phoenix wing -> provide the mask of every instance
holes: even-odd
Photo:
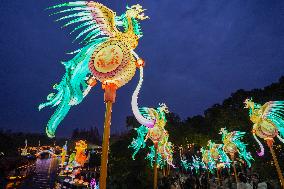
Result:
[[[63,27],[74,25],[76,26],[71,33],[78,31],[80,31],[75,40],[85,36],[81,42],[85,45],[80,49],[70,54],[76,54],[72,59],[63,63],[66,72],[63,77],[60,83],[56,84],[53,88],[57,90],[57,93],[51,93],[48,97],[47,102],[40,104],[39,109],[49,106],[58,108],[56,110],[49,120],[46,128],[46,132],[49,137],[54,137],[57,127],[67,114],[72,106],[81,103],[83,99],[88,93],[91,87],[89,86],[87,81],[91,74],[90,73],[88,66],[91,56],[97,47],[104,42],[115,35],[117,31],[115,24],[115,13],[100,3],[83,1],[78,1],[74,2],[70,2],[57,5],[47,8],[50,10],[61,9],[51,15],[65,14],[64,16],[56,20],[59,21],[67,21]]]
[[[115,23],[116,17],[116,13],[112,11],[112,10],[101,4],[96,2],[80,1],[70,2],[57,5],[47,8],[50,9],[55,9],[59,8],[64,9],[51,14],[53,15],[64,14],[64,16],[55,21],[68,21],[62,26],[65,27],[72,25],[77,24],[77,28],[76,26],[71,33],[81,30],[75,39],[76,40],[85,35],[85,38],[81,41],[88,43],[92,41],[96,38],[101,35],[101,36],[114,37],[118,31]]]
[[[262,118],[267,119],[274,123],[278,129],[280,133],[281,136],[284,137],[284,101],[269,101],[262,106],[263,110]]]
[[[244,138],[245,132],[235,131],[233,132],[231,133],[234,133],[233,140],[234,144],[237,146],[238,152],[240,157],[246,161],[248,166],[251,167],[251,161],[254,160],[253,157],[252,157],[250,152],[248,152],[246,148],[247,144],[246,144],[240,140]]]
[[[140,127],[135,129],[136,130],[138,135],[137,138],[133,139],[131,143],[128,148],[133,148],[134,150],[134,152],[132,156],[133,160],[134,160],[136,155],[141,148],[145,148],[146,144],[145,140],[145,136],[146,136],[148,132],[148,128],[142,125]]]

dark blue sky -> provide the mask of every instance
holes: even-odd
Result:
[[[125,10],[126,4],[131,5],[138,2],[144,7],[148,9],[146,13],[152,19],[142,22],[144,35],[136,50],[147,62],[145,69],[145,78],[139,100],[139,105],[155,107],[160,102],[165,102],[172,112],[178,113],[183,118],[203,113],[205,109],[215,103],[219,103],[237,89],[241,88],[245,89],[260,88],[276,81],[284,72],[284,4],[282,0],[188,0],[184,1],[162,0],[146,0],[140,1],[106,0],[100,1],[120,14]],[[77,49],[78,44],[72,44],[73,36],[69,35],[70,29],[60,29],[61,24],[53,21],[57,18],[48,16],[49,12],[43,10],[47,7],[63,1],[33,0],[21,1],[1,0],[0,9],[0,84],[1,88],[0,99],[0,128],[31,132],[44,132],[45,126],[53,111],[48,109],[38,112],[37,107],[52,90],[52,85],[60,80],[64,73],[64,68],[60,61],[72,58],[64,53]],[[98,84],[80,105],[72,108],[66,118],[58,128],[57,132],[58,136],[69,136],[74,128],[87,128],[96,125],[102,132],[104,115],[103,91]],[[117,93],[117,100],[113,109],[112,132],[125,131],[125,116],[132,115],[130,105],[131,95],[137,83],[138,73],[127,86],[121,88]]]

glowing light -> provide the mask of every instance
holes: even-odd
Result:
[[[133,148],[134,150],[134,152],[132,156],[133,160],[135,160],[135,156],[141,148],[145,148],[146,145],[145,140],[145,136],[146,136],[148,132],[148,128],[143,125],[142,124],[139,128],[135,128],[135,131],[136,129],[138,135],[136,139],[133,139],[133,140],[130,145],[129,148]]]
[[[192,163],[190,163],[185,159],[181,159],[181,164],[184,169],[187,170],[191,169],[191,170],[195,169],[196,174],[197,173],[199,172],[200,168],[206,169],[206,167],[205,163],[201,161],[199,157],[195,156],[192,156]]]
[[[145,64],[144,60],[142,59],[137,59],[136,64],[137,67],[139,68],[144,66]]]
[[[204,162],[200,160],[200,158],[196,156],[192,156],[192,165],[196,171],[196,173],[198,173],[200,169],[200,168],[205,169],[206,169],[206,166]]]
[[[143,15],[144,9],[139,5],[135,5],[128,7],[125,13],[118,17],[114,11],[99,3],[91,1],[77,1],[64,3],[47,8],[48,10],[61,9],[50,15],[63,15],[55,21],[65,22],[64,27],[73,25],[77,25],[71,33],[79,32],[74,40],[80,40],[81,48],[70,53],[76,55],[70,60],[62,63],[65,68],[65,73],[60,82],[54,85],[53,89],[57,91],[56,93],[50,93],[47,97],[47,102],[43,103],[39,105],[39,110],[49,106],[56,109],[54,113],[47,123],[46,132],[49,137],[54,137],[58,126],[68,113],[72,106],[79,105],[92,88],[96,83],[96,79],[103,83],[107,80],[112,80],[119,88],[131,80],[135,73],[136,68],[135,64],[137,55],[133,50],[137,47],[139,38],[142,37],[141,27],[138,20],[143,20],[149,17]],[[120,30],[119,27],[123,27],[123,31]]]
[[[165,113],[168,113],[168,107],[164,104],[160,104],[157,109],[144,107],[139,109],[138,106],[138,96],[143,80],[143,66],[141,66],[144,62],[138,63],[140,70],[140,76],[138,84],[132,96],[132,102],[131,100],[132,110],[134,115],[137,120],[141,125],[138,129],[136,129],[138,135],[136,139],[133,140],[129,147],[134,149],[134,152],[132,156],[134,160],[135,156],[141,148],[145,148],[146,145],[145,142],[148,138],[155,144],[157,144],[158,164],[160,167],[164,164],[164,160],[170,165],[173,166],[173,160],[172,153],[173,155],[172,144],[168,140],[168,133],[164,128],[167,122],[166,118]],[[154,155],[155,149],[153,152],[153,147],[150,147],[151,153],[148,154],[146,158],[151,161],[151,165],[153,162]]]
[[[62,149],[61,156],[61,165],[64,166],[65,161],[67,153],[67,140],[66,142]]]
[[[255,140],[256,140],[260,147],[261,151],[256,153],[258,154],[256,155],[260,156],[263,156],[264,154],[264,148],[262,144],[258,139],[254,133],[253,136]]]
[[[252,98],[250,99],[246,99],[244,103],[245,103],[245,108],[249,108],[249,113],[250,119],[253,123],[253,134],[255,139],[259,145],[261,149],[261,152],[257,154],[259,155],[263,155],[264,154],[264,150],[263,146],[259,140],[258,141],[257,136],[265,140],[268,139],[272,139],[277,136],[277,137],[280,141],[284,143],[284,140],[280,137],[284,137],[284,101],[271,101],[267,102],[263,105],[253,102]]]
[[[181,159],[181,164],[182,166],[186,171],[189,170],[190,166],[191,168],[191,163],[190,163],[185,159]]]
[[[99,182],[97,185],[95,178],[92,178],[90,182],[90,188],[93,189],[99,189]]]
[[[279,136],[278,134],[277,137],[282,143],[284,143],[284,139]]]
[[[76,141],[76,145],[75,147],[76,151],[75,160],[78,165],[83,166],[87,158],[87,157],[85,153],[86,148],[87,150],[87,145],[85,141],[81,140],[77,142]]]
[[[221,135],[222,133],[222,140],[224,144],[223,149],[225,152],[233,157],[235,153],[238,153],[239,157],[244,160],[245,160],[248,166],[251,167],[251,162],[253,159],[251,155],[251,153],[246,150],[246,144],[243,142],[241,140],[245,134],[245,132],[236,131],[230,132],[227,131],[226,128],[221,128],[220,133]]]
[[[201,148],[202,156],[202,160],[207,167],[208,170],[213,173],[216,168],[218,163],[223,163],[225,167],[230,167],[230,164],[231,162],[229,158],[223,150],[223,144],[216,144],[210,140],[209,140],[207,145],[208,149],[203,148],[203,147]]]
[[[145,159],[149,160],[150,162],[151,167],[153,167],[153,165],[155,161],[155,153],[156,149],[155,149],[154,145],[153,145],[149,147],[150,151],[150,153],[148,153]],[[166,165],[166,161],[165,160],[162,156],[161,153],[157,152],[157,166],[161,168],[162,168]]]
[[[144,125],[149,128],[153,128],[155,124],[155,120],[151,120],[151,116],[144,117],[139,110],[138,105],[138,95],[142,85],[143,81],[143,67],[140,67],[140,76],[138,84],[134,92],[133,92],[131,104],[132,110],[135,117],[140,124]]]

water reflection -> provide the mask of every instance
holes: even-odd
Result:
[[[59,160],[56,158],[51,158],[47,159],[37,159],[36,162],[36,167],[35,174],[29,179],[25,181],[21,188],[22,189],[50,189],[54,188],[56,176],[57,169],[59,164]]]

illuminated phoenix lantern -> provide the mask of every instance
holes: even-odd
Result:
[[[226,128],[221,128],[220,133],[218,134],[222,134],[223,148],[224,152],[225,152],[230,155],[232,160],[234,160],[234,157],[237,152],[239,156],[243,161],[244,159],[249,167],[251,166],[251,162],[253,159],[250,153],[246,149],[246,144],[243,142],[241,140],[245,134],[245,132],[236,131],[230,132],[227,131]]]
[[[190,169],[191,169],[192,171],[193,167],[191,163],[186,160],[188,159],[181,158],[181,167],[184,168],[185,172],[186,171]]]
[[[196,156],[192,156],[192,165],[195,169],[195,170],[197,174],[201,167],[202,169],[205,168],[206,168],[206,166],[204,162],[200,160],[200,158]]]
[[[213,142],[210,139],[208,142],[208,145],[210,152],[211,157],[218,163],[222,163],[227,167],[231,166],[230,165],[230,161],[231,162],[229,158],[223,150],[223,144],[217,144]]]
[[[85,141],[81,140],[77,142],[76,143],[75,149],[76,151],[75,160],[77,163],[78,164],[81,166],[83,166],[86,161],[87,157],[85,153],[86,148],[87,150],[87,145]]]
[[[266,103],[263,105],[258,104],[252,101],[252,99],[246,99],[244,103],[245,103],[245,108],[249,108],[249,113],[250,119],[253,123],[253,127],[252,132],[254,137],[260,146],[261,150],[258,154],[260,156],[264,155],[264,150],[263,146],[256,136],[260,137],[268,142],[268,145],[273,142],[275,137],[278,137],[279,140],[284,143],[284,139],[281,137],[284,137],[284,101],[270,101]]]
[[[169,113],[167,106],[165,104],[161,104],[157,109],[151,108],[143,108],[139,109],[141,115],[150,122],[147,123],[153,122],[150,124],[146,124],[147,126],[143,125],[144,122],[138,120],[142,125],[138,128],[136,128],[137,134],[137,138],[133,139],[129,147],[134,149],[134,154],[133,152],[132,158],[134,159],[139,150],[146,147],[146,142],[149,138],[154,144],[150,149],[150,152],[147,157],[151,162],[152,165],[154,158],[155,150],[157,150],[158,156],[158,160],[160,156],[161,159],[166,161],[168,164],[173,166],[173,148],[172,143],[168,141],[169,135],[167,131],[164,128],[167,122],[165,113]],[[162,165],[162,160],[157,162],[161,162],[159,165]]]
[[[49,137],[55,137],[55,132],[57,127],[67,114],[72,106],[79,105],[89,92],[92,87],[99,81],[102,83],[103,87],[110,84],[116,89],[124,85],[131,80],[135,73],[137,67],[142,67],[144,63],[133,50],[138,46],[138,41],[142,36],[139,21],[149,17],[143,15],[144,9],[138,4],[130,7],[126,7],[126,12],[119,16],[109,8],[99,3],[91,1],[78,1],[74,2],[69,2],[53,6],[48,8],[50,10],[57,10],[51,15],[64,15],[56,21],[66,22],[62,27],[75,26],[71,33],[79,32],[75,39],[79,41],[83,47],[71,53],[75,57],[63,63],[66,72],[59,83],[56,84],[52,87],[58,92],[49,94],[46,102],[39,105],[39,110],[45,107],[50,106],[57,109],[49,120],[46,128],[46,132]]]
[[[188,160],[184,159],[181,159],[181,163],[182,167],[184,167],[185,170],[188,170],[190,168],[191,170],[195,169],[195,172],[198,173],[200,169],[201,168],[205,168],[206,170],[206,166],[205,163],[201,160],[200,159],[200,158],[196,156],[192,156],[192,162],[190,163],[186,161]],[[208,160],[207,162],[209,162]]]
[[[216,144],[210,140],[208,142],[209,152],[210,150],[210,155],[213,159],[214,160],[217,162],[218,162],[220,157],[219,152],[222,147],[221,144]]]
[[[206,149],[203,147],[201,148],[202,158],[202,163],[203,161],[209,171],[212,172],[213,172],[216,167],[216,163],[212,157],[211,158],[210,150]]]
[[[202,161],[206,164],[208,169],[209,169],[212,173],[215,167],[216,169],[217,165],[218,164],[222,164],[226,167],[229,167],[231,162],[229,158],[223,150],[223,145],[221,144],[217,144],[209,140],[207,145],[208,149],[201,148],[202,156]]]
[[[273,159],[278,175],[281,185],[284,189],[284,178],[275,153],[273,149],[274,138],[277,137],[284,144],[284,139],[281,137],[284,137],[284,101],[271,101],[267,102],[263,105],[258,104],[253,102],[252,99],[246,99],[244,103],[245,103],[245,108],[249,108],[249,113],[250,119],[253,123],[253,127],[252,132],[255,139],[260,146],[261,150],[258,154],[260,156],[264,156],[264,148],[260,141],[258,140],[257,136],[265,140],[269,148],[272,155]]]

